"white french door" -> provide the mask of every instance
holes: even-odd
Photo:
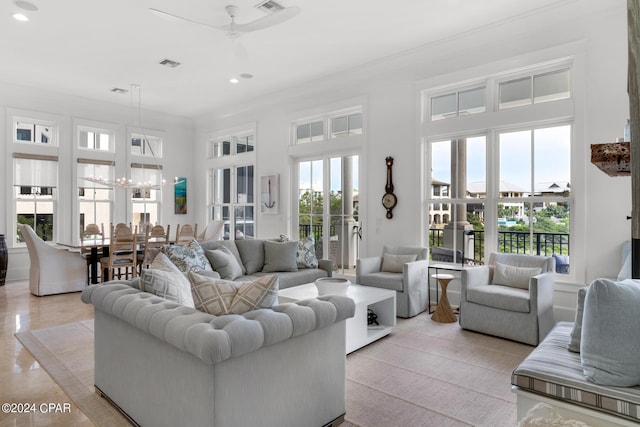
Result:
[[[296,229],[299,239],[314,235],[317,258],[332,259],[337,274],[355,274],[355,265],[359,249],[359,226],[358,215],[360,196],[358,181],[359,155],[347,155],[343,156],[325,156],[297,161],[297,192],[298,196]]]

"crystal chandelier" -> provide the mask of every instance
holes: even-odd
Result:
[[[144,180],[144,163],[141,164],[143,180],[135,180],[125,176],[112,180],[101,176],[97,177],[91,176],[81,178],[84,180],[106,187],[144,190],[149,189],[159,189],[167,185],[175,185],[182,182],[178,177],[175,177],[172,182],[167,182],[162,176],[161,171],[159,182],[153,179],[152,175],[149,180]],[[138,105],[137,106],[137,124],[138,128],[142,129],[141,124],[141,86],[133,84],[131,86],[131,110],[133,111],[134,90],[137,90]],[[156,157],[153,148],[146,135],[143,135],[141,142],[143,152],[147,148],[151,154],[156,164],[153,169],[160,171],[162,170]]]

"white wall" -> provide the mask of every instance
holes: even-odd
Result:
[[[421,203],[420,170],[420,108],[419,91],[427,80],[456,83],[455,76],[465,70],[472,70],[476,73],[495,72],[495,64],[499,64],[505,71],[528,65],[532,58],[559,59],[553,55],[577,54],[583,70],[578,83],[587,90],[574,98],[576,115],[574,126],[576,146],[572,167],[577,173],[577,181],[572,183],[577,199],[573,234],[582,236],[570,250],[581,262],[572,282],[557,285],[556,304],[560,318],[571,318],[574,305],[576,287],[601,276],[615,277],[620,267],[619,248],[623,241],[630,238],[630,224],[625,218],[631,211],[630,178],[610,178],[589,163],[591,144],[615,141],[621,135],[629,114],[626,90],[626,3],[620,0],[609,2],[568,2],[559,7],[524,16],[516,22],[500,23],[401,55],[299,86],[263,99],[256,99],[254,105],[230,106],[196,118],[196,139],[201,143],[207,133],[249,121],[257,121],[257,176],[264,172],[279,172],[284,179],[280,190],[292,201],[291,186],[288,175],[291,159],[287,159],[290,123],[315,110],[326,111],[355,97],[363,100],[365,111],[365,141],[362,155],[360,209],[365,237],[360,256],[379,254],[383,244],[426,244],[420,238]],[[380,201],[386,181],[384,159],[388,154],[395,158],[394,182],[399,201],[392,220],[386,220]],[[276,216],[257,215],[260,236],[272,236],[280,232],[291,232],[288,205]]]
[[[57,208],[58,220],[58,239],[70,241],[71,237],[71,222],[64,219],[70,217],[78,186],[72,180],[70,171],[66,169],[76,167],[71,158],[73,136],[72,119],[82,119],[110,123],[118,127],[116,138],[119,150],[125,149],[126,127],[134,125],[137,118],[131,117],[128,101],[125,106],[100,102],[16,85],[0,83],[0,107],[3,114],[0,124],[0,135],[4,135],[0,143],[0,155],[2,159],[3,171],[0,175],[0,234],[9,234],[12,221],[8,216],[12,195],[11,171],[3,168],[11,168],[11,160],[6,158],[8,150],[7,144],[13,144],[10,137],[12,124],[9,118],[5,119],[9,110],[23,110],[56,115],[61,119],[59,136],[60,158],[58,204]],[[199,199],[194,192],[194,175],[192,171],[193,129],[191,120],[143,110],[141,124],[146,129],[164,132],[165,136],[163,149],[165,158],[169,159],[164,166],[164,175],[168,177],[179,176],[188,178],[188,215],[175,215],[173,190],[170,186],[163,189],[163,203],[161,217],[166,224],[193,222],[193,212],[200,208]],[[25,248],[10,248],[7,280],[19,279],[28,277],[29,260]],[[114,222],[131,220],[126,217],[125,200],[126,196],[116,194],[116,203],[114,207]]]

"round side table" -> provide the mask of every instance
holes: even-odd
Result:
[[[456,277],[450,274],[440,274],[433,274],[432,278],[436,279],[442,289],[442,293],[435,311],[432,316],[432,320],[441,323],[452,323],[457,321],[457,318],[448,300],[447,293],[447,287],[450,281]]]

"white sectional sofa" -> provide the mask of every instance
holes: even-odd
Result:
[[[254,280],[259,277],[277,272],[279,276],[279,288],[284,289],[290,287],[313,282],[319,278],[332,276],[333,261],[326,259],[317,260],[317,267],[308,267],[296,262],[295,251],[291,261],[270,257],[269,247],[265,249],[265,244],[273,248],[277,242],[267,239],[253,239],[249,240],[227,240],[200,242],[200,246],[207,252],[224,246],[232,252],[240,263],[243,270],[243,275],[233,280],[238,281],[245,281]],[[269,261],[276,261],[275,271],[269,272],[264,272],[265,266]],[[295,246],[295,241],[289,243]]]
[[[328,296],[251,311],[241,315],[213,316],[141,291],[123,283],[109,283],[87,287],[82,294],[82,300],[95,306],[95,387],[140,426],[210,426],[227,427],[250,426],[313,426],[340,425],[345,412],[345,319],[353,316],[355,307],[351,299],[340,296]]]

